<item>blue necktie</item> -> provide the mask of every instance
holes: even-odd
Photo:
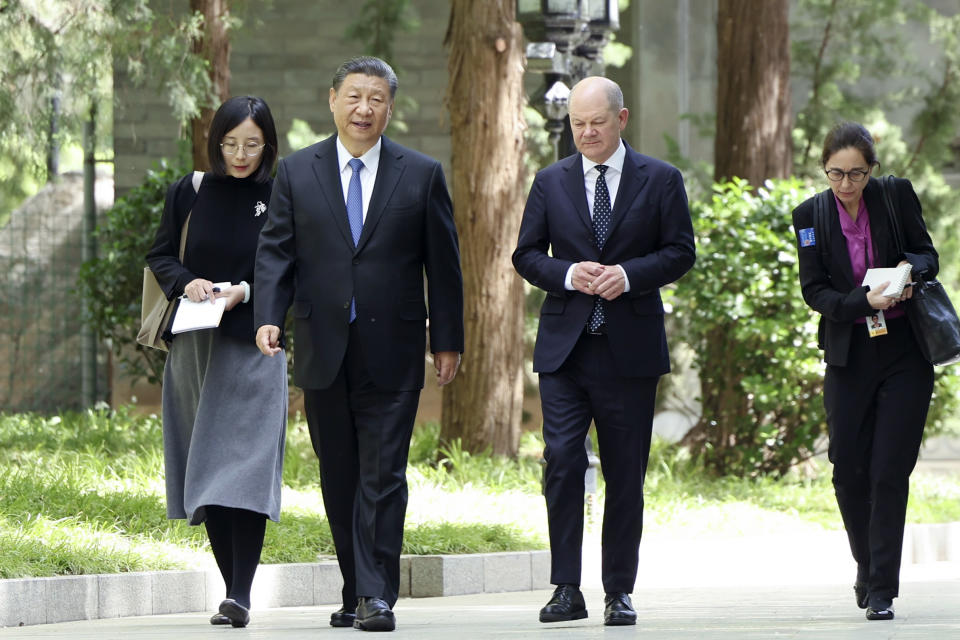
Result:
[[[608,168],[606,165],[595,165],[599,174],[596,181],[594,196],[594,208],[592,224],[598,248],[602,250],[607,236],[611,215],[611,205],[609,192],[604,175]],[[596,294],[592,311],[588,323],[588,329],[594,333],[599,327],[605,323],[603,300],[600,296]]]
[[[364,165],[360,158],[353,158],[348,163],[353,171],[348,188],[346,204],[348,219],[355,248],[361,235],[363,223],[363,207],[362,190],[360,178],[360,172]],[[351,324],[356,317],[355,298],[351,298],[350,319]]]

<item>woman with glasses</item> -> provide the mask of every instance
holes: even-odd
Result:
[[[856,602],[870,620],[888,620],[894,617],[892,601],[898,595],[900,562],[910,475],[917,459],[933,387],[933,368],[919,352],[902,306],[912,295],[909,285],[899,297],[884,296],[888,282],[872,288],[860,285],[868,268],[912,265],[912,278],[934,279],[938,271],[938,256],[925,225],[918,199],[909,180],[897,179],[893,200],[903,233],[903,254],[897,251],[879,181],[870,176],[878,164],[873,139],[862,125],[846,122],[835,126],[826,137],[821,159],[830,189],[800,204],[792,214],[798,245],[800,282],[805,303],[821,314],[818,339],[825,356],[824,400],[829,436],[829,451],[836,497],[857,569],[854,587]],[[825,217],[822,227],[815,222],[816,201],[819,197]]]
[[[196,303],[225,298],[225,309],[219,327],[165,335],[170,347],[163,374],[162,399],[165,465],[168,518],[188,520],[191,525],[205,524],[213,553],[225,583],[226,596],[210,624],[248,625],[251,587],[263,544],[266,518],[279,520],[282,469],[287,411],[287,382],[285,357],[264,358],[256,345],[253,322],[254,268],[259,233],[265,221],[273,182],[271,175],[277,156],[277,135],[269,108],[260,97],[242,96],[224,102],[214,116],[208,138],[209,172],[187,174],[169,188],[159,230],[146,259],[168,299],[183,296]],[[186,242],[181,250],[181,235],[186,233]]]

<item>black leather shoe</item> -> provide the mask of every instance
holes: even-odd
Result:
[[[246,627],[250,620],[249,611],[246,607],[242,606],[233,599],[224,599],[219,606],[219,613],[228,618],[232,626],[236,628]]]
[[[605,597],[604,624],[609,626],[635,625],[637,616],[629,596],[627,593],[619,592],[607,593]]]
[[[866,620],[890,620],[894,619],[894,612],[892,604],[892,600],[873,597],[869,599],[868,605],[866,608]]]
[[[394,614],[382,599],[369,597],[360,597],[356,612],[356,616],[352,627],[367,631],[394,631],[396,623]]]
[[[588,617],[583,594],[577,585],[558,585],[549,602],[540,610],[539,620],[544,623],[576,620]]]
[[[331,614],[330,622],[330,626],[335,627],[352,627],[356,617],[356,607],[349,609],[345,605]]]
[[[868,604],[868,592],[866,584],[857,582],[854,585],[855,596],[857,605],[860,609],[866,609]]]
[[[231,624],[231,620],[226,616],[219,613],[212,615],[209,621],[211,625],[227,625]]]

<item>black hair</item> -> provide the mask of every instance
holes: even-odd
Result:
[[[829,131],[825,139],[820,163],[825,167],[829,158],[842,149],[853,147],[860,151],[869,168],[870,166],[879,165],[873,139],[870,133],[859,123],[845,121],[837,124]]]
[[[264,145],[260,165],[251,177],[258,183],[266,182],[271,176],[278,153],[278,146],[276,128],[269,108],[265,101],[259,97],[246,95],[230,98],[219,107],[215,114],[210,127],[207,145],[208,158],[212,172],[219,176],[227,176],[228,174],[220,145],[225,135],[244,121],[249,118],[260,128],[264,136]]]
[[[356,73],[385,79],[389,85],[391,101],[395,96],[398,86],[397,76],[389,64],[381,59],[370,56],[362,56],[353,58],[342,63],[335,72],[332,81],[332,88],[338,92],[346,76]]]

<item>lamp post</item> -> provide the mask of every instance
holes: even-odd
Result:
[[[527,70],[544,75],[544,84],[530,102],[547,120],[545,127],[548,132],[557,159],[575,152],[567,111],[567,104],[571,87],[587,76],[604,74],[602,52],[612,33],[619,29],[619,14],[617,0],[517,0],[517,19],[523,26],[528,42],[526,53],[528,64]]]
[[[517,0],[517,19],[523,26],[528,43],[526,50],[527,70],[544,75],[544,84],[530,102],[546,119],[545,124],[556,160],[575,152],[568,114],[570,88],[587,76],[604,74],[602,51],[613,32],[619,29],[619,10],[617,0]],[[589,434],[585,441],[588,466],[585,476],[587,519],[592,519],[594,501],[597,490],[597,471],[599,459],[594,452]]]

